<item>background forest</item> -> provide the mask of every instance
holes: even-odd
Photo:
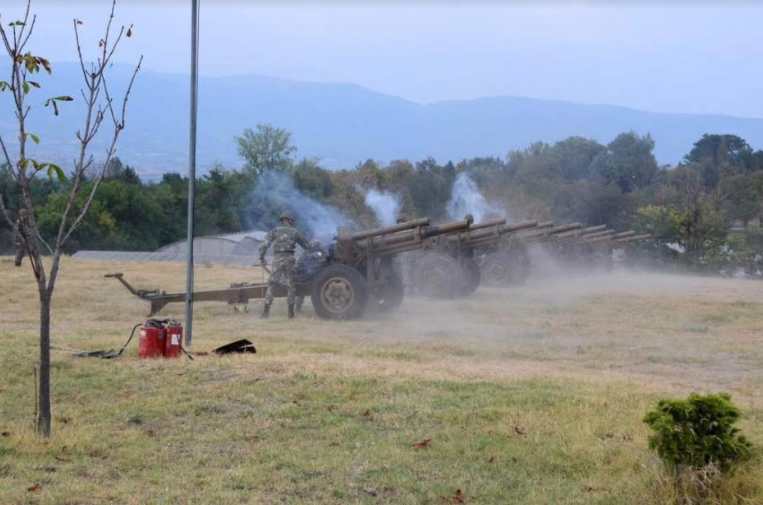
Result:
[[[605,145],[587,138],[571,137],[552,144],[536,142],[520,150],[510,151],[505,158],[488,157],[441,163],[431,157],[415,161],[396,160],[384,165],[370,159],[349,170],[327,170],[316,159],[299,158],[288,131],[262,123],[235,139],[243,162],[241,167],[216,166],[196,180],[195,236],[269,229],[283,206],[296,207],[304,231],[312,236],[341,223],[363,228],[387,223],[371,199],[374,195],[390,199],[397,208],[413,217],[429,216],[434,222],[463,217],[462,208],[453,205],[454,185],[467,183],[485,198],[487,209],[467,209],[481,219],[497,213],[513,221],[525,219],[553,220],[560,224],[579,221],[587,225],[605,224],[613,229],[652,233],[655,240],[637,245],[639,259],[653,265],[674,266],[725,274],[742,272],[755,277],[763,265],[763,154],[736,135],[707,134],[698,139],[678,166],[658,166],[653,153],[655,145],[651,136],[624,132]],[[150,251],[186,237],[188,179],[180,172],[165,173],[158,181],[143,181],[126,160],[112,159],[86,220],[67,245],[70,254],[80,249]],[[54,231],[66,202],[68,181],[37,178],[34,182],[37,220],[43,239]],[[14,183],[5,167],[0,170],[0,191],[11,209],[17,207],[18,197]],[[12,248],[11,232],[3,222],[0,226],[0,251],[9,252]]]

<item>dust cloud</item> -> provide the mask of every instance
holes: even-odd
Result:
[[[763,375],[758,365],[763,356],[758,328],[752,315],[763,306],[763,283],[741,279],[718,278],[630,269],[620,266],[610,273],[573,271],[559,272],[557,276],[532,277],[524,285],[505,288],[480,288],[468,298],[444,300],[407,296],[399,310],[383,315],[367,315],[354,338],[364,339],[367,345],[379,348],[410,362],[395,365],[413,367],[423,374],[479,380],[488,376],[536,378],[570,376],[586,380],[634,381],[660,388],[670,387],[684,391],[721,387],[741,395],[763,396],[760,390],[743,386],[758,381],[763,385]]]

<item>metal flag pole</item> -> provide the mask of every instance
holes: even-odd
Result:
[[[195,180],[196,158],[196,134],[197,118],[198,84],[199,6],[200,0],[192,0],[191,41],[190,131],[189,153],[188,190],[187,240],[188,247],[187,252],[186,287],[185,314],[185,344],[189,346],[192,344],[192,322],[194,273],[193,250],[194,227]]]

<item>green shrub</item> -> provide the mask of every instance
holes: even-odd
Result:
[[[734,465],[751,458],[751,443],[733,426],[741,416],[740,410],[730,402],[730,395],[724,393],[704,395],[693,393],[685,400],[662,400],[658,402],[657,408],[646,415],[644,420],[655,432],[649,439],[649,448],[656,449],[659,456],[669,469],[674,472],[686,467],[697,469],[714,466],[724,473],[732,469]]]

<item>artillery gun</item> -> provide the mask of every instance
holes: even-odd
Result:
[[[309,258],[301,263],[298,273],[297,296],[310,296],[314,309],[319,316],[325,319],[354,319],[360,317],[368,307],[381,311],[388,311],[397,308],[403,301],[405,289],[394,260],[397,254],[429,247],[430,240],[441,235],[459,232],[468,229],[474,220],[466,219],[430,227],[428,218],[417,219],[390,226],[354,232],[344,227],[338,227],[335,239],[327,248],[318,247],[309,252]],[[267,290],[267,283],[234,284],[227,288],[197,291],[192,293],[192,301],[224,301],[232,305],[246,305],[250,299],[263,299]],[[106,274],[106,277],[116,278],[134,295],[150,303],[150,315],[154,315],[170,303],[184,302],[186,295],[182,292],[169,293],[159,290],[137,290],[125,280],[122,273]],[[273,292],[276,297],[286,297],[285,286],[276,285]]]
[[[610,271],[614,264],[613,251],[629,243],[644,240],[652,236],[648,234],[637,235],[635,231],[631,230],[619,233],[614,230],[604,230],[604,225],[588,228],[588,233],[575,236],[567,237],[558,244],[557,251],[561,259],[586,267],[606,272]]]
[[[531,273],[531,261],[528,249],[537,245],[550,242],[560,235],[581,228],[581,224],[577,223],[555,226],[553,221],[539,222],[537,227],[523,230],[511,236],[508,240],[484,254],[480,263],[482,274],[482,282],[488,286],[499,287],[523,284],[529,277]]]
[[[433,243],[431,250],[422,255],[412,267],[412,280],[416,291],[426,296],[445,298],[456,296],[467,296],[473,293],[480,284],[484,272],[477,260],[488,255],[495,255],[495,251],[505,248],[514,235],[529,229],[536,229],[543,224],[533,220],[507,224],[505,219],[494,219],[472,225],[469,229],[452,234],[439,236]],[[454,287],[447,284],[448,279],[459,279]],[[511,261],[506,259],[507,268]]]
[[[588,253],[587,257],[592,268],[603,271],[608,272],[613,268],[615,261],[614,251],[617,249],[623,249],[629,244],[645,240],[651,238],[651,234],[643,234],[637,235],[635,231],[629,229],[629,231],[618,233],[608,236],[602,236],[588,239],[580,245]]]

